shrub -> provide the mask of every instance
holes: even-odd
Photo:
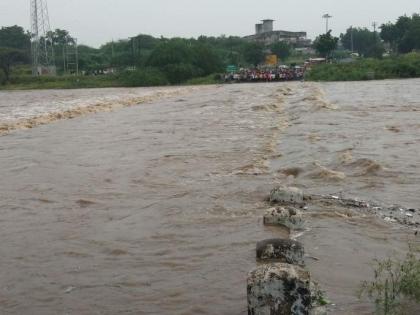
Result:
[[[200,77],[191,79],[186,82],[187,85],[200,85],[213,84],[220,83],[221,81],[221,76],[218,74],[212,74],[204,77]]]
[[[164,67],[163,66],[163,70],[166,75],[166,76],[171,84],[178,84],[186,81],[194,77],[198,77],[202,75],[203,71],[199,68],[192,66],[194,65],[181,63],[179,64],[170,64]]]
[[[359,59],[351,63],[341,64],[327,64],[314,66],[312,70],[307,73],[306,77],[308,80],[319,81],[339,81],[362,80],[382,79],[393,78],[411,78],[420,77],[420,54],[416,53],[406,55],[378,60],[380,59]]]
[[[144,68],[134,71],[125,71],[119,75],[119,79],[124,86],[136,87],[139,86],[156,86],[167,85],[168,81],[165,75],[160,71],[154,68]]]
[[[6,83],[6,76],[5,76],[3,71],[1,69],[0,71],[0,85],[2,85]]]
[[[419,303],[420,301],[420,262],[411,245],[410,250],[403,261],[390,258],[380,261],[375,259],[374,266],[374,279],[371,281],[364,281],[361,286],[360,297],[365,295],[374,300],[378,313],[386,315],[399,313],[404,307],[403,302],[409,301]]]

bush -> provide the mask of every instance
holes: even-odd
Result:
[[[201,85],[214,84],[221,83],[221,76],[218,74],[212,74],[204,77],[200,77],[191,79],[186,82],[187,85]]]
[[[152,68],[145,68],[134,71],[125,71],[119,75],[119,79],[124,86],[136,87],[141,86],[159,86],[168,84],[168,80],[165,75],[160,71],[156,69]]]
[[[179,84],[193,78],[209,75],[212,73],[224,70],[223,69],[222,62],[218,55],[212,47],[204,43],[196,42],[194,40],[172,39],[161,43],[152,51],[146,64],[151,67],[157,68],[163,72],[171,84]]]
[[[5,85],[4,88],[11,89],[62,89],[85,88],[92,88],[115,87],[122,86],[121,82],[118,81],[116,75],[98,76],[43,76],[35,77],[28,75],[21,76],[12,76],[8,85]]]
[[[374,277],[373,281],[364,281],[361,286],[360,297],[366,295],[375,301],[377,313],[387,315],[400,313],[404,309],[407,302],[420,303],[420,262],[411,245],[410,250],[403,261],[390,258],[380,261],[375,259],[374,266]]]
[[[6,77],[3,71],[1,69],[0,72],[0,85],[4,85],[6,82]]]
[[[187,64],[182,63],[178,64],[170,64],[164,67],[163,66],[163,70],[166,75],[166,76],[171,84],[178,84],[186,81],[194,77],[198,77],[203,75],[203,71],[199,68],[195,67],[191,64]]]
[[[396,78],[411,78],[420,77],[420,54],[418,53],[409,54],[385,59],[358,59],[351,63],[341,64],[327,64],[314,66],[312,70],[307,73],[306,77],[308,80],[319,81],[343,81],[366,80]]]

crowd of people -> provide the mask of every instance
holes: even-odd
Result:
[[[235,72],[226,73],[224,78],[226,82],[260,82],[281,81],[302,80],[304,76],[305,72],[305,68],[298,66],[292,67],[284,66],[280,66],[275,68],[253,68],[255,69],[242,68]]]

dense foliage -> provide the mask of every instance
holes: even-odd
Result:
[[[378,33],[370,31],[366,28],[354,28],[352,27],[347,30],[345,34],[341,34],[340,38],[344,48],[348,50],[357,52],[361,56],[365,57],[369,57],[382,58],[383,54],[385,51],[383,44],[380,39]]]
[[[290,56],[292,52],[292,47],[288,44],[285,42],[279,42],[272,44],[270,47],[272,53],[276,55],[279,59],[283,61],[287,60]]]
[[[405,258],[401,259],[388,258],[383,260],[374,260],[374,278],[370,281],[364,281],[361,285],[360,297],[367,296],[375,302],[377,314],[389,315],[396,314],[414,314],[415,310],[418,310],[418,306],[420,302],[420,261],[418,258],[418,251],[414,249],[410,244],[410,249]]]
[[[250,43],[241,37],[208,37],[202,36],[197,39],[165,38],[155,38],[151,36],[141,34],[129,39],[109,42],[96,49],[85,45],[78,45],[79,70],[86,75],[98,75],[106,73],[121,73],[116,78],[128,85],[177,84],[199,77],[206,77],[212,74],[223,72],[227,65],[232,64],[239,66],[255,65],[264,60],[263,46]],[[13,63],[9,62],[12,58],[8,58],[8,65],[6,74],[0,70],[2,81],[10,80],[10,69],[26,60],[29,64],[30,54],[30,36],[22,27],[14,26],[2,28],[0,32],[0,47],[4,47],[16,49],[25,54],[27,58],[14,59]],[[75,74],[66,69],[66,52],[76,41],[67,30],[57,29],[48,34],[48,44],[52,45],[55,57],[55,63],[58,73],[64,75]],[[151,75],[151,79],[146,79],[146,75]]]
[[[420,49],[420,14],[414,14],[410,17],[404,16],[399,17],[396,23],[389,23],[381,25],[381,30],[380,35],[382,39],[386,42],[390,44],[394,52],[405,53]]]
[[[149,85],[178,84],[188,82],[212,82],[215,74],[223,72],[229,64],[239,68],[254,67],[265,62],[266,54],[276,54],[283,63],[287,60],[291,64],[302,64],[306,58],[315,57],[307,52],[299,54],[295,48],[283,42],[266,45],[235,36],[225,36],[213,37],[201,36],[196,39],[168,38],[156,38],[149,35],[140,34],[128,39],[108,42],[96,49],[85,45],[78,45],[79,70],[83,75],[95,77],[88,80],[90,85],[98,77],[106,74],[109,78],[105,80],[98,80],[100,86],[116,82],[125,85]],[[317,37],[313,46],[318,55],[334,61],[350,59],[352,52],[357,52],[362,59],[349,64],[335,64],[316,67],[307,77],[316,80],[351,80],[392,77],[411,77],[418,76],[417,57],[409,56],[398,58],[385,58],[384,62],[364,58],[383,58],[385,49],[390,50],[397,55],[420,50],[420,16],[416,14],[410,16],[402,16],[396,22],[382,25],[380,33],[372,32],[365,28],[349,28],[340,38],[342,45],[338,45],[339,41],[330,31]],[[8,82],[25,82],[30,80],[30,34],[18,25],[0,28],[0,84]],[[77,41],[67,30],[57,29],[48,34],[48,39],[43,39],[54,51],[57,73],[65,77],[75,75],[75,69],[69,69],[67,53]],[[84,80],[56,80],[62,83],[79,82]],[[18,71],[22,64],[26,66],[26,71]],[[202,77],[206,79],[200,80],[193,80]]]
[[[5,27],[0,28],[0,47],[6,48],[12,48],[29,52],[31,44],[30,41],[30,34],[21,27],[16,25],[15,26]]]
[[[223,71],[222,62],[220,58],[211,47],[205,43],[201,43],[196,41],[191,41],[180,39],[173,39],[171,40],[167,40],[159,44],[151,53],[146,64],[147,66],[157,68],[165,74],[169,82],[173,84],[184,82],[194,77],[206,76],[212,73]]]
[[[420,77],[420,53],[412,53],[404,55],[381,59],[375,59],[371,58],[363,59],[358,59],[350,63],[341,63],[325,64],[314,66],[312,70],[308,72],[306,77],[308,80],[321,81],[346,81],[367,80],[393,78],[411,78]]]
[[[124,86],[153,86],[168,85],[168,80],[164,73],[154,68],[145,68],[135,71],[125,71],[119,74],[118,78]]]
[[[0,79],[0,84],[4,84],[5,82],[9,81],[11,72],[11,68],[16,64],[21,63],[27,61],[27,56],[25,53],[25,51],[13,48],[6,48],[0,47],[0,68],[3,72],[3,76]]]
[[[331,57],[332,52],[337,48],[338,42],[338,38],[331,35],[331,30],[324,34],[318,36],[314,42],[314,47],[316,50],[322,57],[327,58]]]

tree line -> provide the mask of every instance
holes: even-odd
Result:
[[[349,27],[344,34],[341,34],[339,38],[331,35],[331,32],[319,36],[314,42],[314,46],[320,55],[324,57],[331,57],[331,55],[337,48],[340,41],[343,48],[355,53],[362,57],[382,58],[386,51],[392,54],[403,54],[418,50],[420,49],[420,14],[414,14],[411,16],[400,16],[394,24],[390,22],[383,24],[379,27],[380,31],[376,33],[376,30],[372,31],[366,28],[355,27]]]
[[[177,84],[198,77],[202,77],[221,72],[229,65],[240,67],[253,67],[264,62],[266,54],[276,54],[283,63],[294,53],[294,47],[284,42],[267,45],[234,36],[229,36],[189,38],[158,38],[148,35],[140,34],[128,39],[109,42],[98,48],[94,48],[84,45],[78,45],[79,69],[84,74],[97,75],[111,70],[127,85]],[[319,56],[330,58],[334,55],[356,53],[361,57],[382,58],[385,51],[395,54],[402,54],[420,49],[420,15],[414,14],[410,16],[400,16],[394,24],[390,22],[380,26],[378,32],[365,28],[351,27],[338,37],[334,37],[330,31],[317,37],[313,46]],[[12,68],[16,65],[29,65],[31,61],[31,34],[18,25],[0,28],[0,84],[9,81],[12,74]],[[54,52],[57,74],[68,74],[65,64],[65,52],[68,46],[77,42],[67,30],[56,29],[44,39]],[[30,67],[24,66],[18,74],[30,76]]]
[[[201,36],[197,38],[158,38],[148,35],[141,34],[128,39],[109,42],[98,48],[94,48],[84,45],[78,45],[78,51],[79,69],[85,74],[97,75],[111,69],[119,73],[124,73],[123,78],[127,81],[141,81],[145,79],[145,74],[153,76],[152,81],[160,80],[172,84],[184,82],[192,78],[223,72],[227,65],[233,65],[245,67],[258,65],[264,61],[266,55],[270,48],[284,61],[291,53],[292,47],[284,43],[277,43],[269,47],[234,36],[227,36],[211,37]],[[31,48],[31,35],[19,26],[13,26],[0,28],[0,67],[3,71],[3,82],[8,81],[10,77],[12,65],[21,64],[30,64]],[[67,30],[57,29],[48,34],[47,44],[51,46],[54,52],[57,73],[65,75],[65,50],[67,46],[75,43],[75,40]],[[139,84],[142,82],[133,82],[133,84]]]

